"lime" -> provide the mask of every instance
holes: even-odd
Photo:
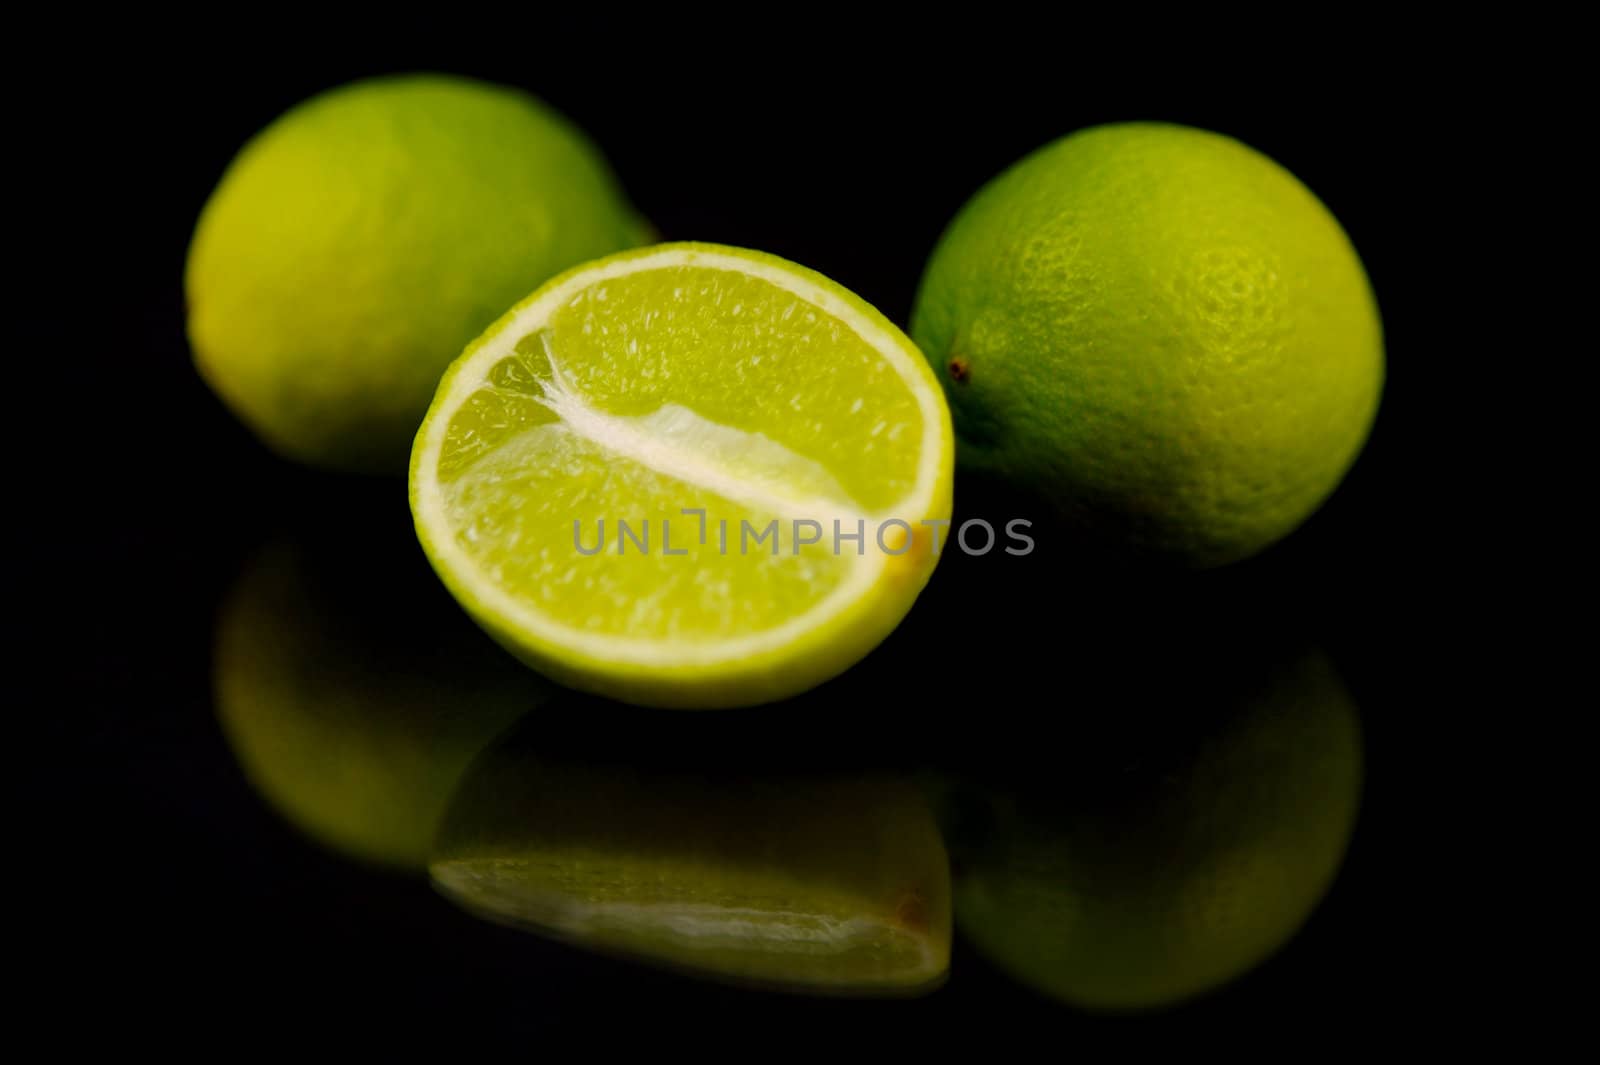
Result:
[[[959,871],[954,887],[957,929],[985,955],[1021,982],[1076,1006],[1098,1010],[1147,1009],[1170,1005],[1219,987],[1255,967],[1293,937],[1322,899],[1342,863],[1356,818],[1362,779],[1361,740],[1353,701],[1328,661],[1315,652],[1273,667],[1181,753],[1134,764],[1093,792],[1075,794],[1058,779],[1045,789],[1007,785],[979,790],[954,805],[951,851]]]
[[[416,428],[446,364],[510,303],[555,273],[585,260],[643,242],[645,229],[625,201],[604,159],[583,134],[539,101],[517,91],[460,78],[423,75],[366,80],[327,92],[292,109],[253,139],[234,160],[203,210],[190,250],[186,278],[190,337],[198,369],[229,408],[271,447],[289,458],[331,469],[399,474]]]
[[[429,870],[444,895],[476,914],[581,947],[720,979],[832,994],[909,993],[932,988],[947,971],[950,936],[949,863],[931,811],[917,788],[904,778],[877,774],[822,775],[695,771],[586,759],[519,741],[523,728],[509,742],[496,745],[469,770],[449,808]]]
[[[1273,161],[1228,137],[1174,125],[1124,124],[1088,129],[1049,144],[993,180],[960,211],[933,253],[917,298],[911,333],[940,372],[953,412],[962,467],[1020,488],[1089,539],[1130,548],[1137,554],[1205,567],[1244,558],[1291,532],[1336,488],[1365,441],[1381,392],[1384,361],[1380,319],[1361,262],[1336,220],[1304,185]]]
[[[410,497],[420,540],[445,582],[479,623],[534,665],[565,684],[639,704],[691,707],[748,705],[790,696],[842,671],[872,649],[901,620],[936,565],[934,542],[950,512],[954,438],[938,384],[910,340],[862,300],[812,271],[766,254],[710,245],[672,244],[612,256],[562,275],[510,310],[449,369],[416,439]]]
[[[217,709],[225,736],[253,787],[282,816],[312,838],[346,857],[410,871],[421,871],[451,792],[473,757],[523,714],[547,696],[549,688],[459,615],[411,544],[407,554],[381,548],[387,537],[361,534],[387,524],[342,515],[316,534],[287,536],[268,544],[249,564],[226,600],[216,625],[214,671]],[[403,615],[385,607],[398,599],[408,604]]]

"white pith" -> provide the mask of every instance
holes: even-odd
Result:
[[[603,449],[656,472],[786,519],[838,518],[853,529],[857,520],[870,520],[868,516],[836,498],[802,497],[764,490],[729,475],[691,450],[641,428],[669,410],[698,420],[692,411],[672,403],[645,417],[611,415],[590,406],[572,386],[550,345],[547,335],[541,334],[550,375],[543,395],[534,400],[558,415],[561,425]],[[776,450],[786,450],[772,441],[763,441]]]
[[[874,584],[891,557],[872,549],[870,531],[865,555],[852,556],[849,576],[810,609],[769,630],[721,640],[686,642],[591,633],[556,621],[500,588],[458,543],[446,514],[446,503],[435,472],[452,416],[473,392],[487,383],[489,370],[512,353],[519,339],[544,327],[553,313],[579,292],[603,281],[640,272],[682,266],[724,270],[761,279],[805,300],[850,328],[885,359],[916,398],[923,426],[916,480],[905,498],[877,513],[880,519],[899,518],[915,526],[932,508],[940,477],[942,412],[941,397],[894,335],[829,291],[778,265],[710,251],[678,248],[621,260],[574,275],[524,308],[453,372],[450,390],[430,417],[421,445],[416,499],[420,523],[434,533],[430,541],[437,560],[469,588],[479,605],[502,624],[539,641],[598,660],[649,667],[697,668],[755,657],[793,643],[840,615]],[[731,496],[750,498],[735,485],[717,484],[715,471],[698,468],[690,455],[669,455],[629,438],[623,422],[575,405],[571,410],[588,439],[629,456],[660,472]],[[823,520],[838,517],[852,526],[861,515],[831,502],[823,513],[799,515]],[[794,501],[772,500],[776,513],[794,513]]]

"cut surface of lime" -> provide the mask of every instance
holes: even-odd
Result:
[[[410,496],[420,539],[444,581],[480,623],[534,666],[572,686],[639,704],[694,707],[748,705],[790,696],[846,669],[893,630],[931,574],[950,508],[953,443],[948,411],[934,376],[907,337],[858,297],[812,271],[763,253],[709,245],[673,244],[616,255],[563,274],[518,305],[468,348],[446,375],[416,440]]]

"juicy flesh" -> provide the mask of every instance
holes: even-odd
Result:
[[[881,353],[836,317],[769,281],[730,270],[678,265],[607,278],[579,292],[497,363],[451,417],[437,467],[456,542],[497,585],[515,589],[545,613],[585,632],[693,642],[762,631],[797,616],[835,591],[875,550],[876,521],[899,516],[893,508],[915,485],[924,426],[917,398]],[[797,547],[795,519],[820,525],[821,542]],[[848,535],[864,527],[865,542],[844,541],[834,553],[834,521]]]

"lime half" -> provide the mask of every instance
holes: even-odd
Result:
[[[843,671],[874,647],[902,618],[931,573],[950,511],[954,437],[940,387],[912,342],[864,301],[815,272],[766,254],[711,245],[671,244],[611,256],[559,276],[500,318],[447,372],[415,442],[411,471],[411,502],[421,542],[445,582],[479,623],[540,670],[574,687],[641,704],[708,708],[760,703],[792,695]]]

